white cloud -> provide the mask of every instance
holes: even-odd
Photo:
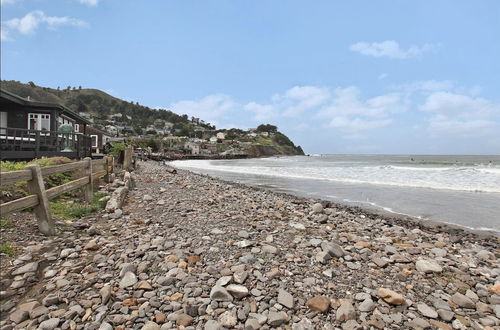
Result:
[[[416,81],[403,84],[399,85],[392,86],[391,88],[399,91],[403,91],[409,94],[417,92],[425,92],[423,93],[429,92],[446,91],[454,89],[456,87],[456,83],[454,81],[446,80],[423,80],[421,81]]]
[[[495,114],[500,115],[500,105],[492,103],[492,102],[483,98],[475,97],[449,92],[435,92],[428,96],[424,104],[419,107],[423,111],[432,112],[443,115],[451,116],[458,116],[466,118],[478,118],[476,117],[484,118]]]
[[[373,120],[369,120],[356,117],[355,118],[343,117],[334,117],[330,122],[328,126],[333,128],[337,128],[345,131],[352,132],[360,131],[365,130],[377,128],[389,125],[392,121],[391,119]],[[357,133],[355,136],[358,137]]]
[[[222,94],[213,94],[205,97],[199,100],[191,101],[193,100],[185,100],[174,103],[169,107],[167,107],[178,113],[187,114],[191,116],[197,117],[214,124],[220,125],[220,121],[230,113],[236,111],[240,108],[240,105],[229,96]]]
[[[6,32],[3,28],[1,29],[0,30],[0,41],[6,41],[10,40],[9,36],[7,30]]]
[[[388,77],[388,74],[386,73],[381,73],[378,77],[379,80],[382,80]]]
[[[329,99],[330,95],[328,89],[312,86],[296,86],[286,91],[282,98],[286,103],[293,103],[288,106],[284,112],[284,115],[293,117],[298,115],[307,110],[312,109],[316,107],[325,103]]]
[[[269,120],[275,117],[276,115],[276,110],[274,106],[269,104],[261,104],[254,102],[250,102],[243,107],[244,110],[252,112],[254,114],[253,119],[257,121],[264,121]]]
[[[445,91],[435,92],[427,96],[424,103],[418,108],[422,111],[434,114],[428,120],[428,130],[431,135],[436,136],[476,137],[492,134],[500,130],[500,104],[496,104],[484,98],[476,97]]]
[[[99,1],[100,0],[79,0],[80,3],[90,6],[94,6],[94,7],[98,5]]]
[[[404,49],[400,47],[399,43],[393,40],[387,40],[385,41],[368,43],[370,42],[358,42],[354,44],[350,45],[349,50],[356,52],[366,56],[381,57],[385,57],[399,59],[406,59],[420,56],[426,52],[433,50],[436,47],[431,44],[425,44],[420,46],[412,45],[408,48]]]
[[[4,5],[13,4],[17,2],[19,0],[0,0],[0,5]]]
[[[45,26],[50,29],[55,29],[61,26],[66,26],[83,27],[88,26],[86,22],[78,19],[65,16],[61,17],[46,15],[43,11],[38,10],[30,12],[21,18],[15,18],[2,22],[2,40],[8,40],[13,31],[25,35],[33,34],[36,30],[42,26]]]
[[[431,118],[428,129],[429,133],[434,136],[445,136],[468,137],[478,137],[487,135],[496,132],[500,129],[500,125],[496,121],[480,119],[474,120],[462,120],[448,119],[440,117],[436,117],[432,119]]]

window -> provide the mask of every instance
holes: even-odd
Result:
[[[98,146],[98,136],[96,135],[91,135],[92,146],[93,148],[97,148]]]
[[[29,113],[28,124],[28,129],[35,130],[46,131],[50,131],[50,114],[43,114]]]
[[[79,124],[74,124],[74,131],[75,133],[79,133]]]
[[[8,127],[7,122],[7,112],[0,112],[0,134],[6,134],[6,128]]]

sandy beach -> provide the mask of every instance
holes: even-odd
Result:
[[[140,163],[135,173],[136,188],[131,190],[120,212],[103,213],[75,221],[69,226],[60,226],[55,238],[32,237],[22,252],[2,270],[1,306],[2,312],[1,329],[25,328],[64,329],[323,329],[493,329],[500,327],[500,246],[498,237],[485,232],[473,232],[436,222],[416,222],[409,218],[391,216],[323,201],[306,199],[223,181],[181,170],[174,174],[168,173],[165,165],[150,161]]]

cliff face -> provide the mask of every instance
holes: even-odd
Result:
[[[287,156],[300,155],[304,155],[304,153],[300,147],[283,146],[263,145],[253,145],[244,151],[251,157],[267,157],[280,155]]]

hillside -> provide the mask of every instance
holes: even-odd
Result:
[[[216,130],[216,127],[198,118],[189,118],[187,114],[180,115],[165,109],[154,109],[132,102],[122,100],[97,89],[91,89],[69,86],[63,89],[56,89],[39,86],[32,82],[24,83],[17,81],[5,81],[1,82],[1,88],[25,98],[36,101],[59,103],[92,120],[95,127],[103,130],[109,125],[120,127],[119,136],[155,136],[172,135],[196,138],[208,139],[217,132],[227,132],[227,139],[231,141],[239,141],[247,144],[241,149],[253,156],[292,155],[304,155],[302,149],[294,144],[288,137],[277,131],[277,127],[272,125],[261,125],[261,133],[268,130],[273,136],[264,137],[259,135],[252,137],[248,136],[247,132],[239,129],[221,130]],[[220,151],[226,151],[224,147]]]
[[[139,103],[128,102],[112,96],[100,90],[94,89],[84,89],[80,87],[68,87],[64,89],[56,89],[38,86],[31,82],[24,84],[17,81],[2,81],[0,86],[4,89],[23,97],[38,101],[60,103],[79,113],[87,113],[92,116],[97,126],[105,127],[110,116],[116,114],[122,114],[120,122],[127,125],[144,128],[154,124],[155,120],[160,119],[175,124],[175,128],[181,128],[181,124],[191,123],[187,115],[179,115],[169,110],[163,110],[161,111],[137,104]],[[214,128],[207,124],[201,124],[207,128]]]

